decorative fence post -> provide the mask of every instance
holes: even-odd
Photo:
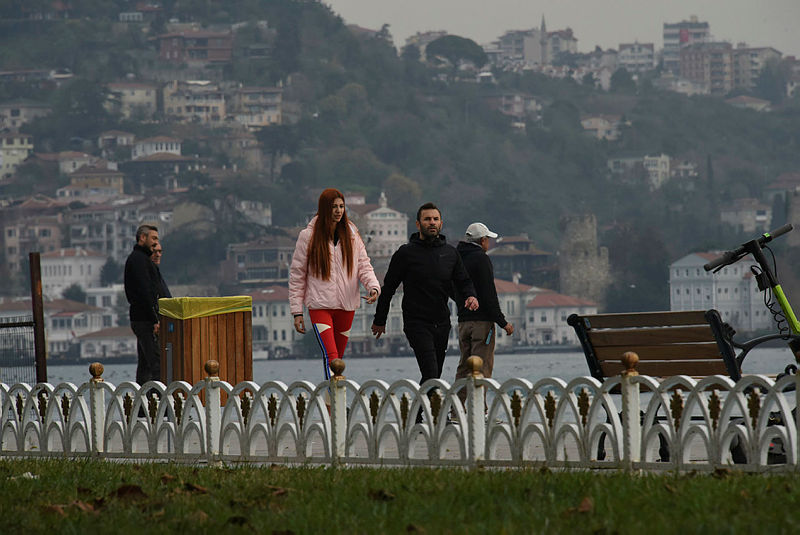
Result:
[[[219,363],[215,360],[208,360],[204,366],[205,370],[208,375],[205,379],[205,407],[207,431],[206,432],[206,446],[207,456],[210,463],[215,461],[220,452],[219,450],[221,423],[221,399],[219,383],[220,379],[218,375],[219,371]]]
[[[626,470],[632,470],[633,464],[640,461],[641,441],[640,394],[640,385],[632,380],[638,373],[636,367],[640,357],[634,352],[625,352],[621,360],[625,370],[621,373],[622,407],[623,444],[622,460]]]
[[[474,466],[485,458],[485,440],[486,436],[484,412],[485,396],[485,386],[479,382],[484,378],[482,372],[483,360],[477,356],[470,356],[467,360],[467,365],[472,370],[467,382],[467,412],[468,424],[467,428],[468,436],[468,454],[471,462]]]
[[[331,444],[332,464],[337,465],[341,463],[341,458],[345,456],[346,448],[347,408],[345,377],[342,375],[345,368],[345,362],[341,359],[334,359],[330,365],[333,375],[330,380],[331,404]]]
[[[89,371],[92,376],[89,387],[90,397],[90,420],[89,424],[90,442],[91,451],[95,454],[101,454],[104,450],[105,407],[103,381],[102,375],[104,370],[103,364],[94,361],[89,367]]]

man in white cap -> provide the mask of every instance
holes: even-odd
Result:
[[[469,310],[462,305],[463,299],[455,299],[458,306],[458,336],[461,355],[456,372],[456,379],[468,376],[472,372],[467,367],[467,359],[473,355],[481,357],[483,361],[482,374],[487,378],[492,377],[496,331],[495,324],[504,329],[507,335],[513,335],[514,326],[506,320],[500,308],[494,281],[493,266],[487,253],[491,238],[497,238],[497,234],[489,230],[485,224],[476,222],[469,225],[466,230],[464,240],[458,243],[457,249],[475,288],[478,300],[481,305],[477,310]],[[463,390],[459,394],[463,401],[467,393]]]

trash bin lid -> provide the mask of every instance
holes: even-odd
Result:
[[[167,317],[181,320],[238,312],[252,312],[252,296],[227,296],[225,297],[189,297],[163,298],[159,299],[159,313]]]

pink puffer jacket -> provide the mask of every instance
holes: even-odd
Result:
[[[292,260],[289,281],[289,301],[292,314],[301,314],[304,303],[308,309],[335,309],[352,311],[360,307],[359,281],[368,291],[375,289],[380,293],[380,285],[375,275],[363,242],[354,224],[350,223],[351,238],[353,242],[354,265],[352,275],[348,275],[346,267],[343,263],[341,243],[335,246],[330,241],[331,267],[331,275],[329,280],[325,281],[311,275],[308,269],[308,251],[315,222],[317,218],[315,215],[304,230],[300,232]]]

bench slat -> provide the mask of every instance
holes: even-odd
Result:
[[[642,327],[701,325],[707,324],[705,317],[705,311],[681,311],[677,312],[654,312],[632,313],[604,314],[584,316],[589,323],[591,329]]]
[[[693,361],[640,361],[637,367],[638,374],[656,377],[668,377],[678,375],[686,375],[694,377],[698,377],[712,375],[723,375],[727,376],[728,372],[722,360],[708,361],[695,360]],[[601,369],[606,377],[617,375],[623,371],[623,366],[620,362],[615,363],[611,361],[605,361],[601,363]]]
[[[674,360],[721,359],[720,353],[716,341],[707,343],[673,344],[646,346],[608,346],[595,348],[595,354],[600,361],[613,360],[619,361],[625,352],[632,351],[638,354],[640,361],[649,360]]]
[[[588,332],[589,339],[595,348],[606,346],[661,345],[672,343],[709,342],[716,341],[709,325],[703,326],[681,327],[672,328],[668,327],[596,331],[592,330]]]

